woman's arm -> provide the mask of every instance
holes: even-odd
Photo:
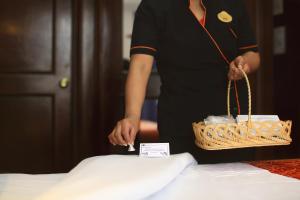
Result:
[[[123,119],[118,122],[113,130],[108,137],[110,141],[113,145],[124,145],[133,144],[137,133],[139,128],[139,124],[142,106],[144,101],[148,80],[150,75],[154,59],[153,56],[142,54],[134,54],[131,58],[129,70],[126,82],[125,91],[125,115]]]
[[[259,53],[251,51],[249,51],[240,56],[239,56],[233,60],[230,64],[230,68],[228,74],[229,81],[230,80],[239,80],[243,78],[244,78],[242,73],[241,72],[238,68],[240,65],[244,71],[248,74],[255,72],[259,67],[260,65],[260,57]]]

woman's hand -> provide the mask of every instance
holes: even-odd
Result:
[[[245,60],[243,56],[238,56],[237,58],[230,63],[228,75],[229,80],[239,80],[244,78],[243,74],[239,68],[240,68],[247,74],[251,72],[249,64],[245,62]]]
[[[260,65],[260,57],[259,53],[251,51],[249,51],[240,56],[239,56],[236,58],[230,63],[228,75],[229,80],[239,80],[243,78],[244,78],[242,73],[240,69],[238,68],[240,68],[247,74],[252,73],[258,69]]]
[[[117,123],[114,129],[110,134],[108,137],[111,144],[115,145],[119,145],[126,146],[130,144],[134,144],[134,141],[136,137],[137,132],[138,132],[139,125],[139,121],[140,120],[128,117],[123,119],[118,122]]]

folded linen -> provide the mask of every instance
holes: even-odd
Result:
[[[72,200],[91,200],[108,199],[112,200],[117,199],[142,199],[154,194],[166,186],[180,174],[187,167],[197,164],[194,158],[188,153],[173,155],[168,158],[143,158],[136,156],[129,156],[115,155],[94,157],[84,160],[64,177],[65,178],[48,191],[37,198],[37,200],[51,200],[55,199]]]

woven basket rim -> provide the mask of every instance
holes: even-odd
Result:
[[[291,131],[292,121],[290,120],[284,120],[274,121],[270,120],[260,121],[252,121],[251,116],[251,90],[249,80],[245,72],[239,67],[245,78],[247,84],[248,92],[248,121],[238,122],[223,123],[211,124],[207,124],[203,121],[197,122],[193,122],[192,125],[196,138],[195,144],[203,149],[210,150],[217,150],[239,148],[254,147],[265,146],[288,145],[292,142],[290,135]],[[231,116],[230,111],[230,97],[231,79],[228,83],[227,94],[227,112],[228,116]],[[281,128],[277,125],[278,123],[282,125]],[[272,132],[269,134],[264,134],[267,132]]]

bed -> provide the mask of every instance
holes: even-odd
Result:
[[[141,158],[137,156],[130,156],[114,155],[93,157],[84,160],[68,173],[64,174],[51,174],[39,175],[17,174],[0,174],[0,200],[78,200],[125,199],[168,200],[166,199],[179,200],[186,199],[191,200],[195,199],[218,200],[300,200],[300,182],[299,178],[300,160],[288,160],[289,164],[282,167],[286,161],[269,161],[245,163],[233,163],[202,165],[198,165],[192,156],[187,153],[174,155],[169,158]],[[276,170],[284,175],[274,173]],[[273,168],[269,172],[267,168]]]

